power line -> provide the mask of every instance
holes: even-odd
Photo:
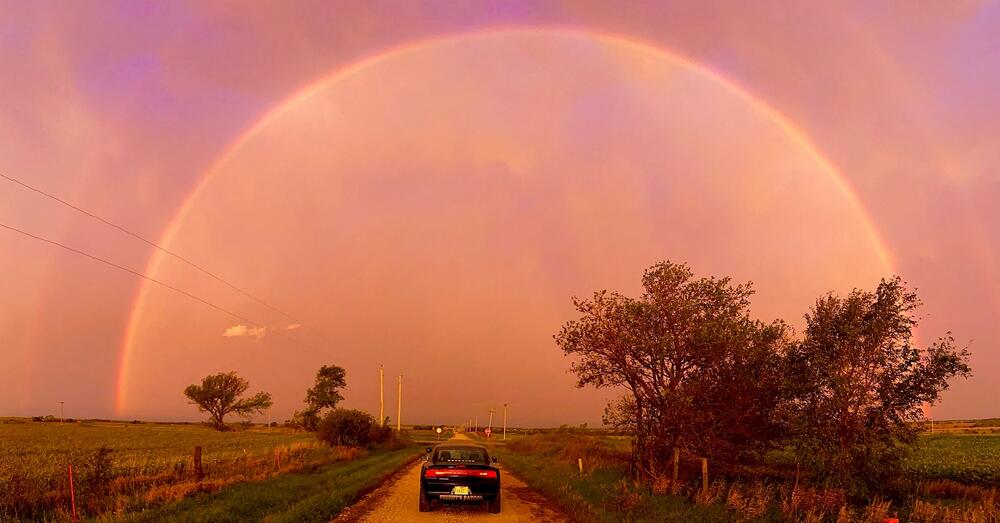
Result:
[[[45,191],[2,173],[0,173],[0,177],[59,203],[89,217],[143,242],[164,253],[184,263],[236,291],[254,301],[296,323],[305,324],[303,321],[257,297],[252,294],[181,255],[169,250],[137,233],[58,197]],[[312,328],[309,328],[324,338],[329,339],[321,333]],[[154,281],[144,275],[139,276]]]
[[[182,289],[119,264],[53,240],[36,235],[15,227],[0,222],[0,227],[33,239],[56,246],[151,282],[189,298],[246,323],[253,327],[260,328],[267,332],[274,332],[299,345],[317,352],[321,352],[315,347],[291,336],[279,328],[272,328],[241,315]]]
[[[146,275],[129,268],[69,246],[59,242],[36,235],[15,227],[0,223],[0,227],[27,237],[53,245],[83,256],[154,283],[185,296],[233,317],[241,321],[251,324],[250,326],[266,328],[266,326],[262,325],[239,314],[231,311],[193,294],[157,279]]]

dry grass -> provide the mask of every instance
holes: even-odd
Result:
[[[959,522],[976,523],[1000,523],[1000,507],[991,499],[968,506],[946,506],[924,501],[917,499],[914,503],[910,516],[911,521],[918,523],[955,523]]]

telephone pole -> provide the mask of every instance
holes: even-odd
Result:
[[[384,366],[380,365],[379,372],[379,425],[383,427],[385,422],[384,417],[384,372],[383,367]]]
[[[508,404],[504,403],[503,420],[503,441],[507,440],[506,439],[507,418],[508,408]]]
[[[398,379],[397,414],[397,433],[401,432],[401,410],[402,388],[402,380],[403,376],[399,375]]]
[[[491,407],[490,410],[488,426],[491,432],[492,432],[492,422],[495,408]]]

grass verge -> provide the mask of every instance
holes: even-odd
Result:
[[[628,480],[625,466],[616,454],[617,450],[607,446],[597,438],[581,437],[568,438],[545,436],[529,436],[507,445],[494,445],[495,452],[499,454],[504,465],[531,487],[539,491],[576,520],[587,522],[649,521],[670,522],[711,522],[732,521],[735,514],[720,505],[694,505],[685,497],[666,494],[654,495],[647,489]],[[584,474],[580,474],[576,461],[577,456],[594,465],[585,467]],[[767,521],[763,517],[755,521]]]
[[[117,517],[102,517],[96,521],[159,522],[244,522],[248,521],[287,522],[313,522],[328,521],[371,489],[376,487],[418,455],[413,447],[403,449],[374,453],[359,459],[317,466],[310,470],[273,477],[262,481],[237,484],[213,494],[202,494],[144,512]]]

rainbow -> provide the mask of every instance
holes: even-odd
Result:
[[[300,103],[342,80],[356,73],[387,59],[435,47],[472,39],[489,39],[520,35],[552,36],[582,39],[638,50],[688,69],[721,86],[767,117],[813,158],[828,175],[865,224],[869,240],[884,268],[891,273],[894,265],[890,252],[849,180],[819,151],[804,132],[771,106],[742,87],[712,70],[673,52],[647,42],[615,34],[575,28],[549,27],[503,27],[443,36],[411,42],[384,50],[351,63],[305,86],[266,113],[232,142],[201,177],[179,207],[158,241],[158,245],[170,245],[191,206],[218,171],[256,134]],[[115,408],[119,414],[124,410],[124,402],[127,395],[130,364],[135,355],[134,346],[139,314],[144,305],[149,283],[143,280],[137,288],[123,333],[118,362]],[[156,274],[163,260],[163,254],[155,250],[147,264],[144,274]]]

